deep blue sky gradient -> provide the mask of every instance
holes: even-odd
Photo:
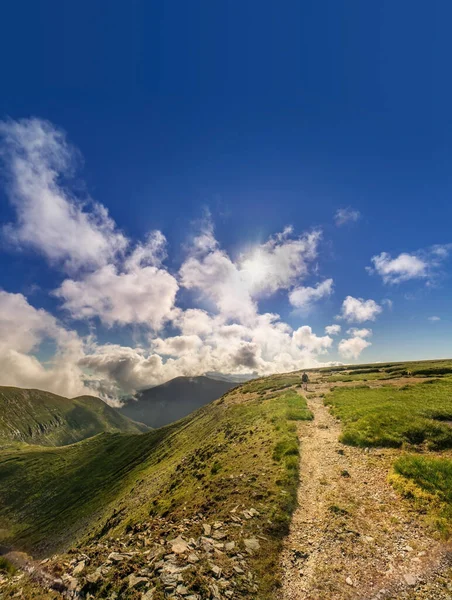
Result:
[[[345,295],[394,300],[394,311],[385,311],[374,331],[373,345],[362,357],[370,360],[452,355],[450,307],[452,283],[446,272],[439,288],[425,289],[420,281],[389,287],[364,271],[372,256],[386,250],[393,255],[451,242],[452,140],[451,106],[452,4],[444,1],[426,2],[299,1],[273,2],[180,1],[36,2],[19,0],[2,5],[0,24],[1,87],[0,118],[41,117],[64,129],[85,160],[79,175],[91,197],[106,205],[118,225],[132,238],[143,238],[149,229],[162,229],[170,243],[170,263],[175,270],[182,259],[181,244],[188,238],[191,222],[202,217],[204,207],[210,208],[220,242],[232,255],[247,243],[264,239],[290,223],[299,232],[317,225],[325,230],[319,275],[335,279],[335,296],[308,319],[315,330],[329,323]],[[8,291],[23,291],[36,306],[57,307],[45,291],[55,288],[61,277],[40,258],[3,248],[0,265],[0,286]],[[339,229],[333,226],[333,213],[342,206],[352,206],[363,214],[359,224]],[[295,326],[302,324],[277,297],[267,304]],[[0,223],[14,218],[3,191],[0,195]],[[112,330],[99,335],[120,340],[127,334]],[[438,324],[427,321],[430,314],[442,317]],[[43,291],[32,291],[38,282]]]

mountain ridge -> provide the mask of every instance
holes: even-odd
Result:
[[[172,379],[162,384],[141,391],[133,398],[128,399],[123,406],[119,409],[120,413],[133,420],[155,428],[161,427],[185,417],[189,414],[215,400],[239,384],[237,382],[215,379],[205,375],[189,377],[180,376]]]
[[[139,423],[135,423],[95,396],[81,396],[71,399],[48,392],[36,389],[26,389],[14,387],[0,386],[0,444],[13,443],[22,443],[46,446],[61,446],[74,443],[104,432],[142,433],[148,430],[147,426]]]

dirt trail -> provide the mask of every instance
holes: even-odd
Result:
[[[400,500],[386,479],[397,450],[366,450],[344,446],[338,442],[341,429],[340,423],[332,416],[319,395],[328,391],[328,385],[310,384],[310,397],[314,391],[316,397],[308,400],[308,406],[314,414],[314,421],[299,423],[301,449],[300,482],[298,494],[298,507],[294,514],[289,535],[286,541],[282,557],[283,579],[281,600],[452,600],[452,554],[449,547],[435,539],[432,533],[405,501]]]

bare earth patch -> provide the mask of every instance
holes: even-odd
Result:
[[[340,422],[332,416],[319,395],[328,391],[329,385],[311,383],[309,397],[314,392],[316,396],[308,400],[308,406],[314,415],[314,421],[299,423],[298,430],[301,447],[300,478],[298,493],[298,507],[294,513],[289,535],[285,542],[282,558],[283,583],[280,598],[286,600],[452,600],[452,547],[435,538],[435,534],[411,507],[397,495],[386,479],[395,457],[400,455],[400,450],[386,449],[370,450],[345,446],[338,441],[341,430]]]

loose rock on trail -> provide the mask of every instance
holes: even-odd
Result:
[[[282,600],[452,600],[452,548],[434,538],[434,534],[406,502],[399,498],[386,479],[394,458],[400,451],[389,449],[364,449],[345,446],[338,441],[341,431],[340,423],[323,403],[323,395],[330,388],[323,383],[310,384],[311,393],[307,393],[308,406],[315,416],[312,422],[299,422],[300,454],[300,480],[298,492],[298,506],[293,516],[289,535],[285,541],[281,562],[283,574]]]

